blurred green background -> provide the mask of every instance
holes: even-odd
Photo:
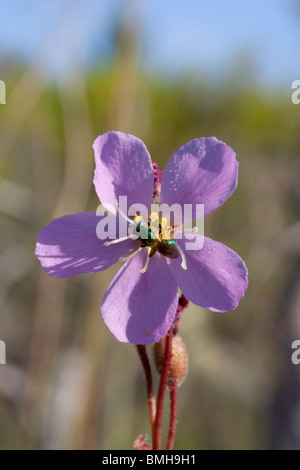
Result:
[[[171,59],[161,67],[150,58],[155,53],[155,11],[151,13],[152,30],[146,38],[142,35],[149,10],[142,12],[144,1],[117,1],[107,21],[104,50],[96,34],[92,37],[94,52],[86,61],[79,61],[81,50],[68,57],[56,72],[49,57],[68,48],[66,32],[77,28],[72,13],[86,2],[64,2],[56,23],[49,14],[48,23],[53,26],[46,39],[22,55],[7,48],[0,57],[0,77],[7,86],[6,105],[0,105],[0,247],[0,339],[6,342],[8,364],[0,366],[0,449],[131,449],[137,434],[150,432],[143,373],[134,345],[118,343],[101,320],[100,307],[104,293],[119,266],[114,266],[105,272],[62,280],[47,277],[34,255],[36,233],[55,217],[87,210],[94,211],[99,203],[92,184],[94,165],[92,144],[96,136],[110,130],[120,130],[136,135],[145,142],[153,159],[163,168],[173,151],[195,137],[215,135],[236,150],[240,166],[238,188],[225,205],[205,218],[205,234],[231,247],[245,259],[249,272],[249,288],[236,311],[220,315],[192,305],[184,312],[181,333],[189,352],[189,375],[179,391],[178,431],[175,449],[300,449],[300,368],[291,363],[291,343],[300,337],[300,162],[300,107],[291,103],[291,82],[300,78],[297,47],[294,42],[288,51],[280,46],[285,32],[269,26],[268,49],[278,67],[269,66],[264,79],[264,62],[259,73],[252,62],[266,43],[260,35],[251,51],[241,50],[238,35],[230,51],[232,61],[220,67],[217,56],[212,55],[209,70],[205,62],[187,65],[184,55],[190,53],[186,42],[177,56],[170,43]],[[183,13],[182,26],[196,52],[198,44],[188,23],[194,20],[193,1],[186,15],[186,2],[175,2],[177,14]],[[227,24],[228,33],[238,27],[240,34],[247,19],[239,10]],[[299,22],[297,2],[284,2],[291,22]],[[157,31],[162,46],[170,24],[160,22],[159,6],[156,24],[166,29]],[[17,43],[25,42],[29,29],[25,14],[24,31],[18,31]],[[26,9],[21,2],[12,2],[19,22]],[[212,2],[219,21],[226,1]],[[246,4],[259,19],[259,1]],[[202,2],[198,2],[196,24],[202,29],[201,8]],[[172,19],[172,2],[168,1],[163,13]],[[228,41],[225,35],[216,42],[216,51]],[[46,15],[50,4],[46,1],[37,13]],[[104,5],[98,2],[99,26]],[[44,23],[37,20],[36,30],[42,30]],[[299,71],[298,76],[293,75],[289,63]],[[3,16],[4,28],[12,28]],[[64,70],[67,59],[73,67]],[[253,22],[253,38],[258,26]],[[210,45],[198,43],[202,50]]]

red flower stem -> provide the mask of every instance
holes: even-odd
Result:
[[[159,386],[157,402],[157,408],[155,422],[154,426],[153,445],[153,450],[161,450],[162,444],[162,427],[163,419],[164,401],[167,385],[172,354],[172,347],[173,329],[172,325],[166,337],[164,358],[160,381]]]
[[[146,379],[147,391],[148,401],[149,413],[152,431],[152,438],[154,431],[154,426],[156,410],[156,403],[154,394],[153,389],[153,385],[151,369],[146,349],[145,345],[137,345],[137,350],[141,360],[143,366]]]
[[[170,389],[170,419],[169,428],[168,439],[167,443],[166,450],[173,450],[175,439],[176,432],[177,418],[178,393],[178,385],[174,383]]]

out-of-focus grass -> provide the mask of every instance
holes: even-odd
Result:
[[[268,92],[236,82],[211,84],[200,77],[183,76],[171,81],[138,72],[135,58],[124,56],[114,66],[82,72],[68,81],[57,81],[45,86],[32,67],[24,71],[19,64],[6,64],[8,89],[7,104],[0,108],[0,144],[1,166],[0,194],[1,228],[0,337],[7,345],[7,365],[0,368],[0,448],[87,448],[113,449],[130,448],[138,433],[150,432],[142,371],[133,345],[118,343],[103,324],[100,313],[101,300],[118,266],[114,266],[106,272],[63,280],[48,278],[33,255],[37,232],[54,217],[86,210],[95,210],[98,203],[92,184],[94,162],[91,144],[96,136],[108,130],[122,130],[133,134],[144,140],[154,160],[163,168],[173,151],[194,137],[215,135],[235,149],[240,164],[239,187],[225,205],[206,218],[205,234],[230,246],[246,260],[249,270],[249,289],[237,310],[222,315],[191,305],[184,314],[182,332],[190,357],[189,375],[180,390],[177,449],[298,447],[300,440],[300,432],[296,425],[296,411],[299,406],[299,380],[289,358],[292,340],[300,338],[299,313],[299,182],[300,112],[283,93]]]

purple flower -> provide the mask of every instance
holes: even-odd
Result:
[[[119,341],[140,344],[154,343],[167,333],[174,320],[178,304],[178,286],[187,298],[197,305],[215,311],[224,312],[236,308],[247,287],[247,268],[242,260],[233,250],[205,236],[203,248],[200,235],[194,235],[197,250],[185,251],[185,243],[191,239],[185,235],[174,243],[177,257],[166,256],[157,250],[150,256],[151,247],[137,239],[128,238],[119,242],[118,223],[115,243],[108,243],[97,238],[96,227],[101,218],[94,213],[79,213],[54,220],[40,231],[35,253],[48,275],[62,278],[81,273],[89,273],[107,269],[121,258],[128,257],[108,288],[102,303],[101,310],[104,321]],[[94,143],[96,166],[94,178],[95,189],[104,207],[111,209],[120,196],[127,196],[128,206],[137,203],[145,204],[149,211],[153,198],[160,197],[160,203],[173,204],[204,204],[205,215],[216,209],[236,190],[238,178],[238,163],[232,149],[214,137],[195,139],[175,151],[168,162],[160,183],[159,170],[155,167],[155,189],[154,184],[154,174],[150,156],[143,142],[134,136],[118,132],[109,132],[97,138]],[[114,217],[119,218],[118,208],[114,208]]]

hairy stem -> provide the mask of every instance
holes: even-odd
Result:
[[[143,366],[146,379],[148,402],[150,420],[151,424],[152,434],[152,439],[153,439],[156,408],[156,403],[154,394],[153,389],[153,385],[151,369],[146,349],[145,345],[137,345],[137,350]]]
[[[155,422],[154,426],[153,445],[153,450],[161,450],[162,446],[162,431],[163,415],[165,394],[167,386],[172,353],[173,326],[172,325],[166,337],[164,358],[160,381],[159,386],[157,402],[157,408]]]
[[[178,385],[174,383],[170,389],[170,419],[169,426],[168,439],[167,443],[166,450],[173,450],[175,439],[176,432],[177,418],[178,393]]]

